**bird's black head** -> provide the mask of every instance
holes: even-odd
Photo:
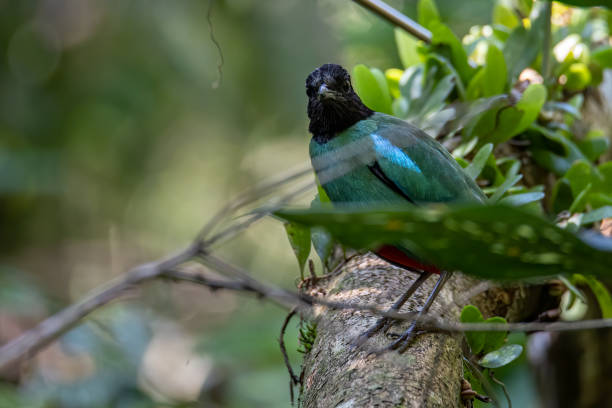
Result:
[[[352,88],[349,74],[342,66],[334,64],[325,64],[313,71],[306,79],[306,91],[308,98],[308,116],[310,120],[309,130],[317,140],[323,142],[332,138],[335,134],[344,130],[359,121],[372,115],[373,111],[366,107]]]

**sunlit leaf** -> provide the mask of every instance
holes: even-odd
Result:
[[[516,359],[520,356],[523,350],[523,346],[516,344],[509,344],[504,346],[497,350],[491,352],[487,354],[478,362],[482,367],[491,368],[496,368],[504,366],[510,363]]]
[[[434,0],[419,0],[417,7],[418,21],[423,27],[429,28],[434,21],[439,21],[440,19],[439,13]]]
[[[501,1],[497,1],[494,7],[493,12],[493,23],[495,24],[502,25],[510,29],[514,28],[520,23],[519,19],[512,9],[512,5]]]
[[[352,76],[355,89],[365,105],[376,111],[391,114],[391,98],[384,74],[382,74],[382,83],[379,79],[377,74],[364,65],[359,64],[354,67]]]
[[[395,28],[395,38],[400,59],[404,67],[408,68],[419,63],[422,60],[418,52],[418,47],[419,41],[415,39],[412,35],[408,34],[405,30],[399,28]]]

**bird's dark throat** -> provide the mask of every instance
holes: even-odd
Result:
[[[340,98],[336,100],[323,101],[316,98],[310,98],[308,105],[308,116],[310,119],[309,130],[315,140],[319,143],[325,143],[341,132],[358,122],[371,116],[375,112],[365,106],[357,95],[351,89],[351,93],[344,98]]]

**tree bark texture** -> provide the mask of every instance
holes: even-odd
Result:
[[[392,350],[378,356],[370,353],[389,345],[392,339],[380,332],[356,349],[352,342],[377,321],[379,317],[367,312],[344,310],[333,310],[317,306],[314,318],[317,323],[317,335],[312,349],[305,357],[302,376],[303,386],[301,400],[302,406],[307,408],[322,407],[348,408],[353,407],[463,407],[460,396],[462,375],[462,334],[435,333],[431,332],[418,335],[404,355]],[[309,289],[309,294],[324,297],[331,301],[376,305],[387,308],[409,287],[417,275],[391,265],[372,255],[363,255],[352,259],[336,274],[320,281]],[[510,289],[487,289],[487,285],[456,272],[447,283],[429,312],[445,319],[459,320],[460,309],[472,299],[486,315],[492,311],[515,320],[527,307],[524,290]],[[400,311],[420,310],[438,277],[431,276]],[[388,333],[401,333],[409,326],[407,322],[392,327]]]

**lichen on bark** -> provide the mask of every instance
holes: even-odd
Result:
[[[317,336],[310,352],[305,355],[303,364],[301,406],[306,408],[321,407],[347,408],[352,407],[462,407],[460,396],[462,373],[462,334],[435,333],[431,332],[418,335],[406,352],[402,354],[392,351],[381,354],[370,353],[388,345],[393,340],[379,332],[358,348],[353,345],[356,338],[375,323],[378,317],[369,312],[350,310],[337,310],[316,306],[311,317],[317,324]],[[418,275],[390,265],[371,254],[355,257],[334,275],[319,282],[307,292],[312,295],[323,296],[330,301],[349,303],[372,304],[387,308],[409,287]],[[447,283],[429,312],[445,319],[457,320],[461,309],[469,300],[464,295],[479,282],[456,272]],[[438,277],[430,277],[400,311],[416,311],[423,305]],[[389,333],[401,333],[409,324],[394,324]],[[497,300],[497,296],[489,296],[480,296],[479,304]],[[523,297],[520,293],[513,297],[511,304]]]

